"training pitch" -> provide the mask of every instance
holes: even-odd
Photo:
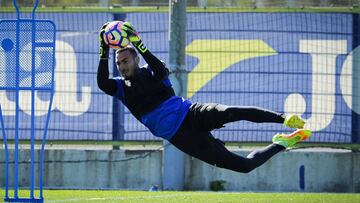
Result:
[[[160,192],[134,191],[112,190],[44,190],[44,194],[45,202],[108,202],[134,202],[138,203],[147,202],[147,203],[154,202],[174,203],[179,202],[179,203],[190,202],[199,203],[204,202],[208,203],[212,202],[221,203],[234,203],[238,202],[255,203],[266,203],[270,202],[283,203],[332,203],[356,203],[360,202],[360,194],[328,193],[253,193],[249,192],[245,193],[231,192],[176,192],[172,191]],[[20,195],[28,194],[24,191],[20,191]],[[4,190],[1,190],[0,195],[4,197]]]

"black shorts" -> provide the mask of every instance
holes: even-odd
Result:
[[[226,106],[212,103],[200,104],[194,103],[190,108],[189,112],[183,122],[180,128],[174,137],[168,141],[185,153],[201,160],[209,164],[214,165],[221,167],[224,167],[224,163],[220,161],[227,157],[232,158],[236,155],[226,149],[224,145],[225,143],[218,139],[214,138],[210,131],[219,128],[223,127],[225,119],[221,117],[225,115],[220,112]]]
[[[248,172],[262,164],[272,156],[282,150],[283,150],[283,147],[275,146],[273,145],[263,151],[256,152],[249,157],[242,157],[231,152],[227,149],[222,141],[213,137],[211,133],[212,130],[223,127],[225,123],[241,120],[246,120],[254,122],[267,122],[282,123],[284,119],[281,114],[268,110],[255,107],[232,107],[214,103],[200,104],[195,103],[191,107],[178,132],[168,141],[185,153],[201,160],[209,164],[228,169],[240,172]]]

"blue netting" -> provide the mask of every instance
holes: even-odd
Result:
[[[2,60],[0,75],[0,85],[1,103],[0,114],[2,133],[2,137],[5,150],[5,202],[43,202],[42,185],[42,177],[45,141],[51,110],[51,106],[54,92],[55,34],[56,30],[53,22],[46,20],[39,20],[35,19],[35,11],[39,1],[35,1],[33,12],[30,18],[24,18],[20,17],[19,8],[15,0],[13,2],[17,12],[17,16],[12,19],[2,19],[0,22],[0,35]],[[30,157],[27,157],[30,163],[26,177],[30,177],[29,188],[30,195],[26,198],[22,198],[18,193],[19,187],[25,187],[19,183],[19,179],[25,174],[19,174],[19,163],[20,159],[24,158],[19,151],[19,141],[24,139],[30,139]],[[39,156],[35,155],[35,139],[41,140],[41,152]],[[10,150],[8,146],[8,140],[14,139],[14,150]],[[39,170],[35,171],[35,162],[39,161]],[[41,101],[38,95],[44,96],[48,101]],[[39,194],[35,194],[35,185],[39,186]],[[9,194],[9,186],[12,185],[13,194]],[[13,163],[10,170],[9,163]]]
[[[186,46],[186,68],[189,72],[188,94],[193,102],[217,102],[230,105],[242,105],[259,106],[281,112],[301,114],[311,121],[309,126],[317,131],[310,141],[329,142],[351,142],[353,112],[351,112],[352,86],[349,81],[352,77],[349,69],[350,53],[355,46],[354,37],[359,37],[354,34],[353,14],[327,13],[207,13],[187,13]],[[98,62],[98,30],[104,22],[113,20],[116,16],[131,21],[136,27],[149,48],[152,52],[167,63],[168,59],[168,13],[130,13],[126,14],[96,13],[40,13],[37,17],[52,19],[57,26],[56,66],[54,107],[49,130],[49,139],[81,139],[112,140],[114,122],[125,140],[158,140],[125,109],[119,120],[113,121],[113,103],[112,98],[103,94],[98,88],[96,82],[96,73]],[[247,122],[234,123],[213,133],[226,141],[269,141],[274,133],[287,130],[280,125],[270,124],[255,124]],[[11,55],[0,54],[5,59],[6,63],[0,61],[0,70],[10,61]],[[13,18],[14,14],[0,13],[0,19]],[[0,99],[11,103],[12,99],[9,95]],[[0,74],[0,83],[5,79]],[[110,63],[110,71],[114,65]]]

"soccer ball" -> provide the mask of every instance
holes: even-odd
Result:
[[[127,37],[127,33],[121,29],[124,22],[120,21],[113,21],[109,23],[105,28],[104,36],[103,37],[105,42],[110,48],[117,49],[123,48],[129,45],[130,42],[128,38]]]

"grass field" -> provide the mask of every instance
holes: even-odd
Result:
[[[108,203],[115,202],[125,202],[148,203],[153,202],[160,203],[158,202],[169,203],[193,203],[199,203],[203,202],[210,203],[234,203],[238,202],[245,203],[289,203],[287,202],[296,203],[333,203],[360,203],[360,194],[349,194],[327,193],[261,193],[215,192],[167,192],[127,191],[122,191],[108,190],[104,191],[96,190],[45,190],[44,193],[45,202],[75,202],[79,203],[86,202],[104,202]],[[2,198],[4,195],[4,190],[1,190],[0,195]],[[20,194],[25,194],[25,191],[20,191]]]

